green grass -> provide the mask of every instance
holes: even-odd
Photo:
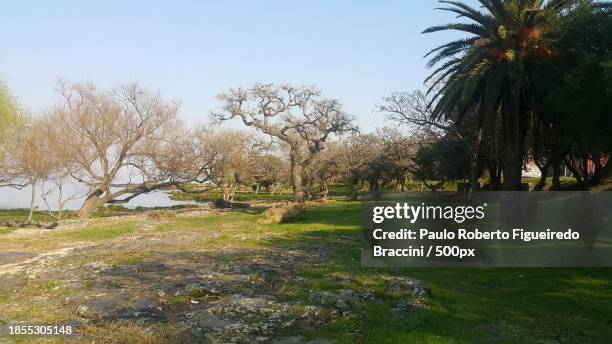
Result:
[[[2,235],[10,233],[16,230],[16,228],[10,228],[0,227],[0,235]]]
[[[2,209],[0,212],[0,221],[23,221],[27,220],[29,213],[29,209]],[[33,221],[41,221],[45,222],[49,221],[53,221],[53,219],[47,212],[39,211],[35,211],[33,217]]]
[[[292,199],[292,195],[290,192],[286,192],[271,194],[263,191],[256,194],[254,192],[238,191],[235,195],[234,201],[240,202],[241,201],[271,201],[275,202],[282,201],[288,201]],[[175,192],[171,193],[170,198],[173,200],[191,200],[199,202],[212,202],[224,196],[220,190],[213,190],[206,192],[192,192],[188,193],[180,192]]]
[[[107,240],[128,234],[137,228],[137,223],[133,222],[124,222],[119,224],[103,225],[99,225],[78,230],[70,231],[56,235],[67,240],[84,241],[94,241]]]
[[[387,270],[362,268],[359,261],[360,232],[357,221],[359,217],[358,204],[312,209],[296,224],[280,225],[294,234],[281,245],[314,245],[318,242],[334,246],[336,254],[332,263],[320,268],[314,268],[304,272],[308,280],[307,289],[326,289],[330,287],[329,275],[350,273],[357,281],[357,287],[369,284],[380,287],[381,281],[377,276],[395,273],[418,278],[434,290],[430,308],[417,310],[409,314],[401,316],[391,314],[388,309],[395,300],[386,300],[387,304],[374,304],[365,308],[365,316],[354,321],[342,322],[327,326],[323,331],[328,336],[342,342],[350,342],[350,333],[357,332],[364,336],[365,342],[387,343],[488,343],[492,342],[513,343],[552,342],[585,343],[607,343],[612,335],[612,269],[511,269],[443,268]],[[338,245],[338,235],[353,237],[355,240],[343,240],[343,245]]]

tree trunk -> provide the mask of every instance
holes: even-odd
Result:
[[[349,200],[352,201],[356,201],[357,199],[357,192],[355,186],[355,184],[353,178],[350,178],[350,177],[346,179],[346,183],[348,191],[349,191]]]
[[[560,179],[561,167],[559,162],[555,162],[552,166],[553,168],[552,183],[551,190],[559,190],[561,186]]]
[[[59,183],[58,184],[58,195],[59,193],[58,200],[58,211],[57,220],[61,220],[62,219],[64,203],[63,196],[63,186],[61,182]]]
[[[31,196],[30,209],[28,217],[28,222],[31,222],[32,220],[35,206],[36,186],[36,180],[33,180],[31,184]]]
[[[297,148],[292,147],[290,151],[291,169],[291,178],[293,193],[293,198],[294,202],[299,203],[304,203],[304,194],[302,184],[302,171],[298,161],[298,155]]]
[[[551,163],[550,161],[547,161],[544,166],[539,165],[541,164],[536,163],[537,166],[540,171],[541,175],[538,184],[534,187],[534,191],[542,191],[545,185],[546,185],[546,181],[548,176],[548,173]]]
[[[519,191],[521,183],[523,161],[522,142],[521,117],[520,106],[520,92],[512,90],[510,95],[506,96],[506,101],[502,109],[504,111],[503,116],[504,149],[503,174],[503,189],[506,191]]]
[[[588,190],[588,186],[587,185],[583,179],[583,175],[577,170],[573,163],[573,159],[567,158],[569,157],[564,157],[564,162],[566,166],[570,171],[576,180],[577,182],[578,187],[582,190]]]
[[[478,158],[473,155],[470,155],[470,173],[469,180],[470,186],[469,195],[471,198],[472,192],[480,190],[479,177],[479,165]]]
[[[500,190],[501,178],[501,169],[498,163],[494,163],[490,161],[489,164],[489,169],[488,167],[489,173],[491,190],[496,191]]]
[[[96,190],[89,195],[82,205],[78,212],[78,216],[81,218],[86,218],[90,217],[93,212],[105,204],[107,201],[106,197],[100,197],[104,193],[100,190]]]
[[[329,190],[327,182],[324,180],[322,180],[321,183],[320,187],[320,191],[321,201],[326,202],[328,199]]]

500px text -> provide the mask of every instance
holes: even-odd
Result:
[[[410,246],[407,248],[384,248],[381,246],[373,246],[373,257],[423,257],[427,258],[432,257],[450,257],[462,259],[468,257],[476,257],[476,249],[472,248],[464,248],[457,246],[415,246],[417,247]]]

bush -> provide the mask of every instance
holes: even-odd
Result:
[[[103,211],[123,212],[129,211],[129,209],[124,206],[120,204],[110,204],[108,205],[103,206],[98,210]]]
[[[271,222],[278,223],[285,223],[297,217],[306,211],[304,203],[282,203],[284,204],[274,206],[268,209],[264,214],[267,219]]]

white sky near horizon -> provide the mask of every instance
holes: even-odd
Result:
[[[150,88],[158,89],[167,97],[182,100],[181,116],[188,122],[203,122],[217,105],[213,96],[231,87],[246,86],[258,81],[302,85],[313,85],[321,89],[326,97],[339,99],[347,111],[355,116],[362,131],[368,132],[385,125],[384,116],[373,111],[380,99],[393,91],[418,89],[428,72],[423,55],[432,48],[457,36],[449,33],[422,35],[421,31],[430,26],[456,20],[451,14],[433,10],[440,5],[435,0],[403,1],[245,1],[64,1],[4,1],[2,8],[3,18],[0,25],[3,36],[0,57],[0,77],[6,81],[22,104],[34,112],[39,111],[59,100],[54,91],[54,81],[59,78],[71,81],[93,81],[104,87],[113,87],[125,82],[137,81]]]

